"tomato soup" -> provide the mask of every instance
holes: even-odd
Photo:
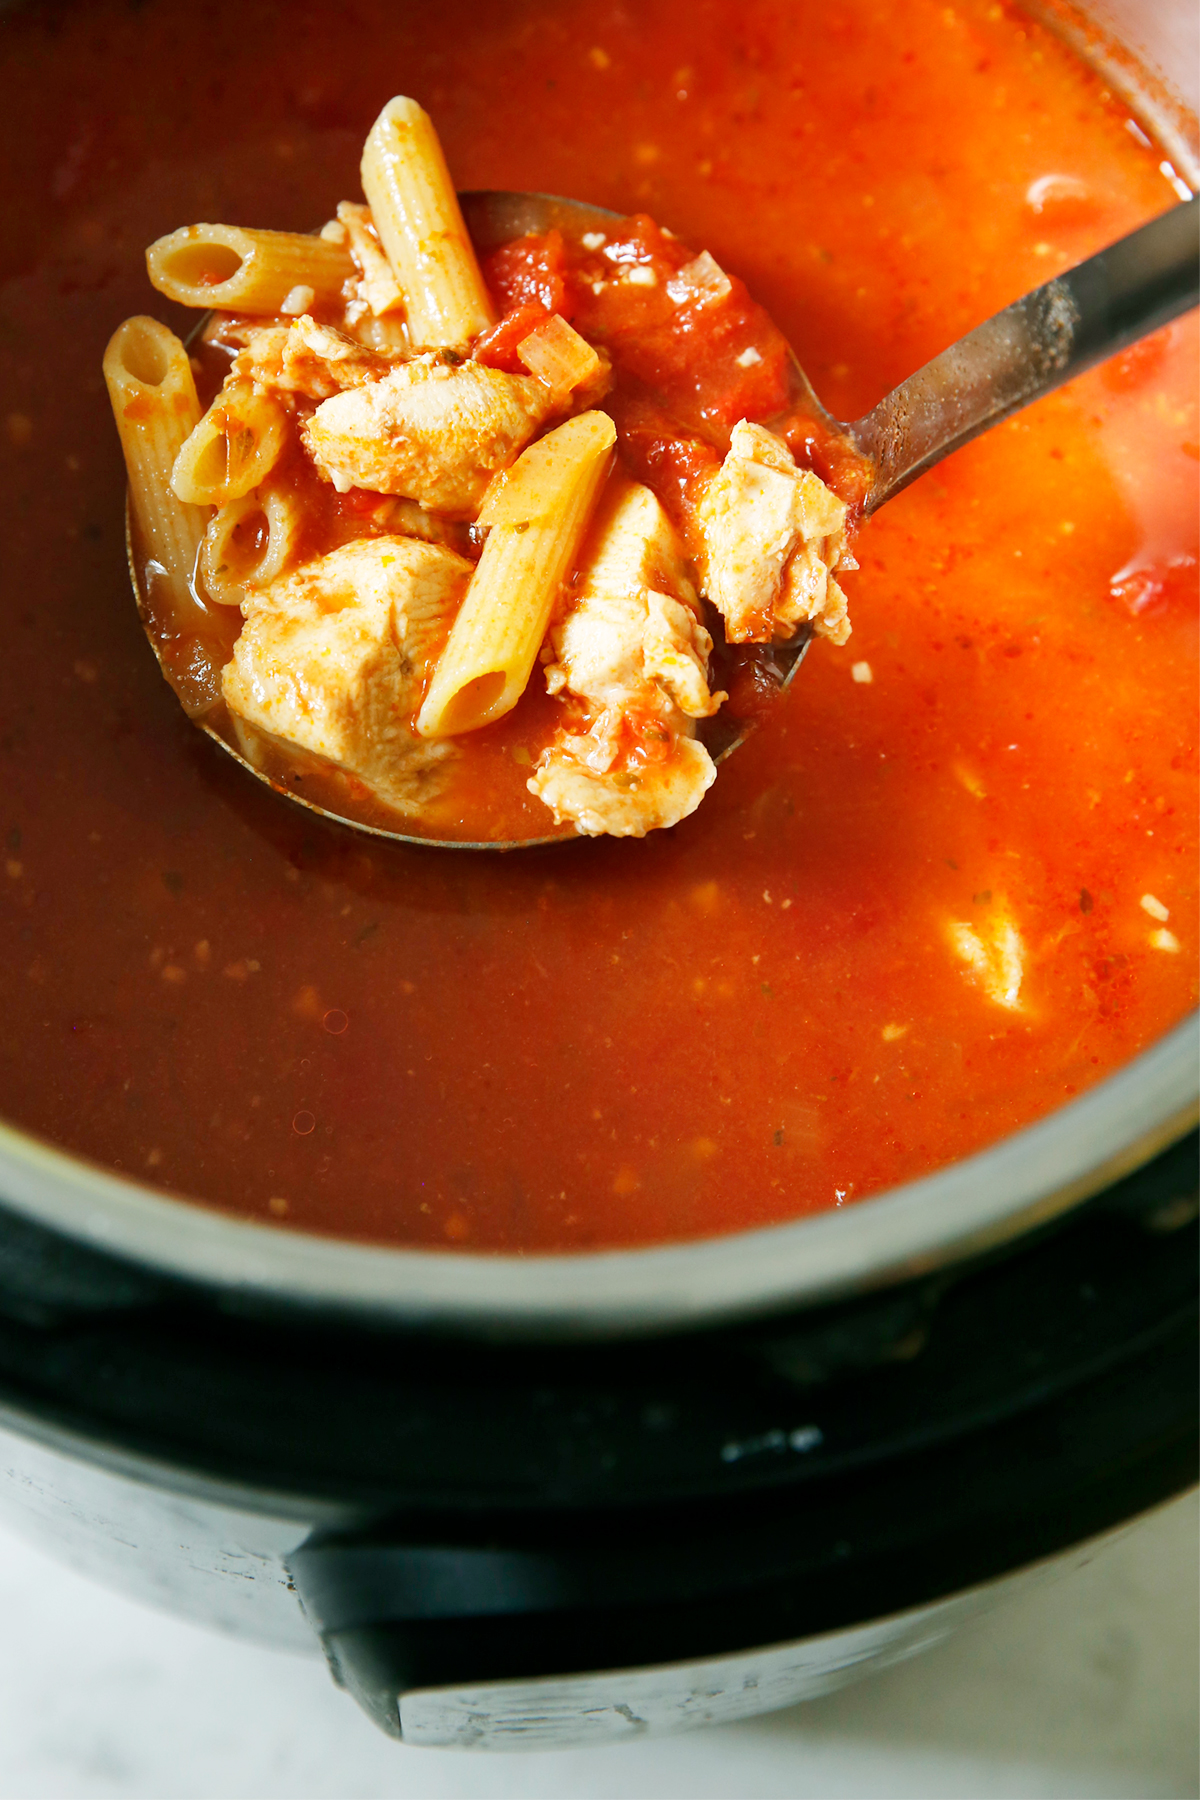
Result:
[[[0,1107],[13,1122],[109,1167],[246,1217],[372,1241],[511,1251],[601,1248],[713,1235],[850,1203],[979,1149],[1080,1094],[1175,1024],[1196,1000],[1196,327],[1183,320],[977,441],[884,508],[858,538],[848,645],[820,644],[690,820],[640,841],[571,842],[506,856],[393,846],[320,822],[263,789],[190,726],[149,652],[129,591],[123,544],[123,472],[98,365],[109,333],[132,311],[185,323],[145,282],[142,246],[193,219],[310,230],[356,183],[362,136],[386,97],[404,90],[435,115],[458,185],[556,191],[659,220],[743,279],[789,339],[830,411],[850,419],[975,322],[1175,202],[1180,179],[1121,103],[1048,31],[1008,4],[644,0],[635,8],[566,0],[261,8],[247,33],[244,7],[33,5],[0,24],[6,228],[0,241],[0,457],[6,536],[0,702],[0,971],[5,1011]]]

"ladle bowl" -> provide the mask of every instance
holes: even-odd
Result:
[[[795,405],[863,461],[870,474],[859,516],[865,518],[953,451],[1083,371],[1118,352],[1195,306],[1200,298],[1200,200],[1194,195],[1102,251],[1030,292],[947,348],[853,423],[837,420],[821,405],[794,353]],[[395,815],[345,772],[250,732],[221,705],[195,723],[254,776],[292,802],[345,826],[402,843],[458,850],[512,851],[577,839],[572,827],[561,827],[524,839],[472,841],[428,835],[388,823]],[[483,253],[521,236],[558,229],[569,239],[609,229],[622,215],[581,202],[543,194],[484,191],[460,195],[464,218],[475,246]],[[753,728],[738,720],[722,725],[720,713],[699,732],[716,764],[727,759]],[[792,641],[772,647],[779,688],[788,687],[809,645],[812,633],[803,627]],[[142,591],[128,526],[127,545],[135,592]],[[143,614],[148,636],[169,679],[160,649]]]

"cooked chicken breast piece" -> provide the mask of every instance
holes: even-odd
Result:
[[[533,377],[513,376],[474,362],[457,363],[437,351],[400,364],[378,380],[325,400],[303,427],[304,443],[317,466],[343,493],[353,486],[412,499],[433,511],[469,518],[476,512],[491,477],[515,459],[553,409],[549,388]]]
[[[556,824],[570,820],[581,834],[642,837],[650,830],[673,826],[696,809],[717,773],[705,748],[692,738],[677,738],[670,756],[661,763],[630,764],[599,772],[586,764],[591,738],[564,736],[545,754],[529,787],[552,810]]]
[[[734,427],[730,449],[720,470],[711,480],[696,512],[702,538],[701,575],[703,591],[722,614],[729,642],[786,641],[804,622],[812,622],[816,632],[841,645],[851,635],[845,597],[832,572],[838,568],[856,566],[846,552],[846,506],[813,472],[799,470],[785,442],[762,426],[743,421]]]
[[[672,706],[692,718],[711,716],[721,703],[708,692],[707,669],[713,641],[701,622],[700,607],[675,531],[656,496],[643,484],[613,479],[603,497],[585,547],[573,600],[549,634],[555,660],[547,667],[547,690],[572,694],[597,709],[634,705],[665,713]]]
[[[260,731],[319,756],[358,776],[387,803],[411,814],[436,797],[455,747],[419,737],[410,727],[433,657],[443,643],[473,566],[446,548],[395,535],[350,542],[261,588],[250,589],[242,608],[246,622],[222,677],[225,698],[232,712]]]
[[[293,324],[264,326],[251,335],[233,362],[230,378],[253,379],[259,386],[285,393],[299,393],[321,401],[350,388],[379,380],[397,365],[399,359],[371,348],[333,327],[318,322],[303,314]]]
[[[362,298],[376,316],[404,310],[403,292],[379,240],[370,208],[366,205],[345,201],[338,205],[337,218],[345,230],[349,250],[359,271],[359,282]]]
[[[673,528],[655,495],[641,484],[618,480],[611,482],[590,533],[575,593],[564,616],[551,628],[550,645],[555,659],[546,668],[548,691],[572,703],[586,730],[564,728],[544,753],[528,785],[553,811],[557,822],[572,821],[583,834],[639,835],[677,822],[696,808],[716,774],[707,752],[694,738],[695,719],[715,713],[724,695],[711,695],[706,674],[711,645]]]

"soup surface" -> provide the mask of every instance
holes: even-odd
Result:
[[[577,1],[265,7],[248,34],[242,6],[144,3],[31,6],[0,25],[5,230],[0,241],[0,454],[5,529],[0,714],[2,1103],[9,1119],[104,1164],[238,1213],[345,1236],[476,1249],[579,1249],[721,1233],[847,1203],[973,1151],[1082,1092],[1180,1019],[1195,998],[1196,321],[1178,323],[961,452],[886,508],[859,538],[849,645],[822,644],[690,821],[640,842],[573,842],[505,858],[380,844],[300,814],[257,785],[190,725],[157,670],[130,599],[123,547],[123,472],[98,365],[109,332],[131,311],[185,321],[149,290],[140,247],[198,218],[307,230],[356,185],[361,139],[385,98],[403,89],[435,114],[459,186],[553,190],[659,219],[743,278],[790,339],[829,409],[849,419],[979,319],[1175,201],[1174,173],[1121,106],[1052,36],[1006,4],[903,1],[644,0],[635,8]]]

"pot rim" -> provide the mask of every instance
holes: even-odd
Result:
[[[1199,1014],[1193,1014],[1119,1071],[1049,1116],[952,1165],[836,1211],[715,1238],[648,1248],[540,1255],[399,1248],[353,1242],[244,1220],[116,1174],[0,1122],[1,1203],[95,1249],[262,1306],[330,1310],[383,1324],[536,1337],[616,1336],[694,1328],[800,1305],[811,1305],[907,1279],[1007,1241],[1058,1215],[1135,1168],[1184,1134],[1200,1115]]]

